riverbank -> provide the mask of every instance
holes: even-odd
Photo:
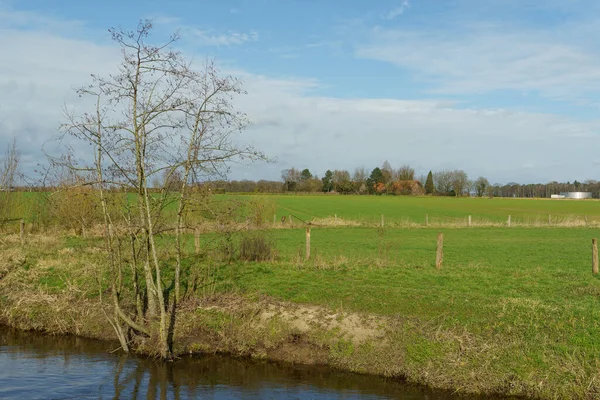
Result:
[[[557,259],[556,263],[544,262],[544,268],[522,264],[507,264],[513,244],[492,230],[469,230],[480,239],[475,243],[470,236],[460,243],[462,233],[448,234],[457,254],[450,253],[445,268],[440,271],[423,264],[413,248],[415,264],[386,264],[379,258],[377,265],[360,265],[339,259],[300,265],[282,260],[266,263],[241,263],[219,266],[213,281],[200,285],[181,303],[174,334],[174,349],[177,354],[222,353],[309,364],[323,364],[349,371],[394,377],[435,388],[467,393],[514,395],[545,399],[593,399],[600,393],[600,363],[596,361],[600,287],[586,269],[579,271],[581,259],[543,243],[547,259]],[[103,261],[101,245],[91,240],[75,239],[58,235],[36,235],[28,238],[28,245],[21,249],[18,236],[6,236],[0,248],[0,322],[21,329],[113,340],[115,335],[106,320],[100,301],[98,274]],[[496,239],[494,252],[507,254],[495,265],[482,261],[459,262],[458,254],[469,254],[468,246],[484,247],[486,234]],[[578,243],[586,231],[567,230],[545,234],[557,243]],[[139,341],[137,351],[152,355],[154,343]],[[529,229],[526,234],[512,233],[518,243],[536,233]],[[535,252],[533,241],[526,251]],[[411,231],[410,236],[429,234]],[[402,245],[411,247],[407,236]],[[345,238],[352,237],[352,231],[346,231]]]

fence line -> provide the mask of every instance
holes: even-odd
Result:
[[[505,217],[499,216],[490,217],[473,215],[458,216],[434,215],[428,212],[424,214],[420,222],[412,217],[399,217],[393,218],[383,214],[378,218],[372,216],[371,218],[345,219],[342,214],[335,214],[330,217],[310,219],[311,225],[317,226],[343,227],[348,226],[364,227],[409,228],[429,227],[433,228],[448,227],[460,228],[465,227],[600,227],[600,215],[593,219],[586,215],[563,215],[549,214],[545,218],[544,214],[524,216],[519,217],[508,213]]]

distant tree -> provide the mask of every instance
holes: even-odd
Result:
[[[300,175],[300,179],[301,181],[305,181],[311,179],[313,176],[309,169],[303,169]]]
[[[347,179],[340,181],[336,186],[336,192],[343,194],[351,194],[354,190],[354,186],[351,180]]]
[[[283,170],[281,175],[284,183],[284,190],[289,191],[296,191],[301,175],[299,171],[293,167],[292,168]]]
[[[382,182],[386,185],[390,184],[393,180],[393,176],[394,172],[393,169],[388,161],[386,159],[383,164],[380,171],[381,171],[382,175]]]
[[[361,194],[367,191],[366,182],[368,178],[368,174],[367,170],[363,167],[357,167],[354,171],[352,178],[352,182],[354,187],[354,191]]]
[[[322,187],[322,181],[317,177],[312,174],[308,169],[304,169],[300,174],[300,181],[298,184],[298,191],[303,192],[317,192],[321,191]]]
[[[322,191],[328,193],[326,192],[331,192],[333,189],[333,173],[331,170],[327,170],[324,177],[322,179]]]
[[[258,192],[265,193],[278,193],[282,191],[282,186],[279,182],[275,181],[259,180],[256,185],[256,189]]]
[[[500,194],[500,185],[497,184],[493,185],[489,184],[486,189],[486,193],[485,193],[487,197],[492,198],[495,196],[499,196]]]
[[[376,168],[371,172],[370,177],[370,178],[373,183],[384,183],[384,176],[381,169],[380,168]]]
[[[434,184],[432,171],[430,170],[427,176],[427,179],[425,185],[425,190],[426,194],[433,194],[435,190]]]
[[[449,170],[444,170],[440,171],[433,172],[433,177],[435,188],[435,192],[440,195],[450,195],[453,189],[453,184],[452,186],[453,178],[453,172]]]
[[[455,170],[451,172],[452,178],[451,183],[452,181],[452,188],[456,196],[461,196],[470,189],[470,183],[468,179],[468,176],[465,171],[461,170]]]
[[[377,167],[372,171],[370,176],[367,180],[367,187],[368,193],[372,194],[380,191],[377,189],[382,187],[382,185],[385,186],[384,181],[384,176],[381,169]]]
[[[156,189],[160,189],[162,184],[161,180],[158,176],[154,176],[151,183],[152,188]]]
[[[16,138],[13,138],[11,143],[8,146],[5,155],[0,161],[0,220],[7,219],[10,217],[10,213],[14,206],[14,202],[17,197],[10,194],[16,183],[18,172],[20,156],[18,151]]]
[[[486,189],[490,186],[489,181],[484,177],[480,177],[475,180],[474,184],[477,196],[477,197],[481,197],[486,193]]]
[[[305,192],[312,192],[310,193],[318,192],[322,190],[322,181],[319,179],[315,177],[312,178],[307,180],[302,181],[299,185],[299,190]]]
[[[164,188],[169,191],[173,191],[182,186],[182,181],[183,177],[181,169],[172,169],[170,170],[166,169],[163,171],[162,182],[161,186],[157,186],[160,188]]]
[[[350,177],[350,173],[346,170],[335,170],[332,175],[333,188],[337,192],[343,193],[347,193],[352,191],[352,186]]]
[[[415,178],[415,170],[407,164],[402,166],[397,170],[397,171],[395,180],[402,181],[414,180]]]

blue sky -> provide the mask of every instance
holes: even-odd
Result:
[[[109,26],[134,27],[141,17],[154,20],[158,38],[176,30],[183,36],[177,46],[196,60],[214,56],[222,70],[243,77],[249,95],[237,104],[254,122],[242,137],[266,151],[277,163],[233,167],[231,178],[278,179],[281,170],[292,166],[310,169],[321,176],[327,169],[375,168],[387,160],[395,167],[409,162],[419,173],[448,168],[463,168],[473,179],[482,174],[494,182],[535,182],[599,179],[600,117],[600,49],[596,43],[600,33],[600,2],[589,0],[538,1],[496,0],[380,0],[371,2],[331,0],[145,1],[84,1],[0,0],[0,85],[0,142],[17,135],[26,171],[31,171],[41,158],[40,145],[55,136],[61,120],[61,105],[74,99],[70,88],[85,83],[91,73],[109,73],[119,59],[107,33]]]

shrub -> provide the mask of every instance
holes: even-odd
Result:
[[[251,199],[248,203],[247,208],[247,216],[252,225],[256,227],[262,227],[266,225],[270,221],[271,221],[276,212],[277,208],[277,204],[273,199],[269,198],[264,198],[259,197]]]
[[[254,233],[243,235],[240,241],[239,253],[239,257],[241,260],[252,261],[261,261],[272,260],[274,257],[274,252],[272,240],[263,232],[254,232]]]

